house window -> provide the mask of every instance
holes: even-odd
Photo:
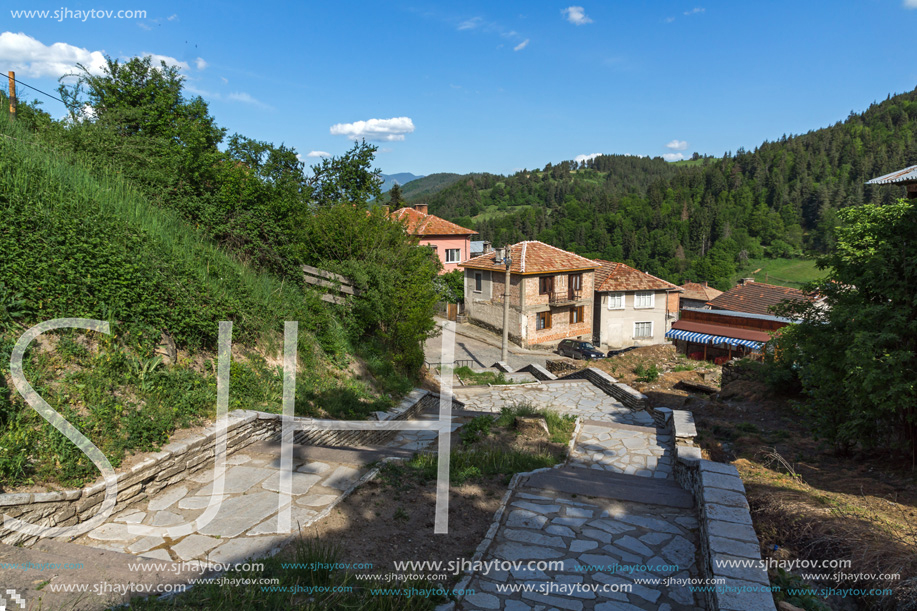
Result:
[[[459,263],[461,256],[461,249],[446,249],[446,263]]]
[[[551,329],[551,314],[550,310],[545,312],[540,312],[536,314],[536,329],[538,330]]]
[[[580,323],[584,321],[584,306],[580,306],[570,309],[570,324]]]
[[[571,274],[569,277],[569,287],[570,291],[578,291],[582,290],[582,274]]]
[[[475,286],[475,292],[482,292],[483,284],[483,274],[480,272],[475,272],[474,276]]]
[[[634,308],[654,308],[654,293],[650,291],[646,291],[644,292],[635,292],[635,299]]]
[[[608,294],[608,309],[611,310],[620,309],[624,309],[624,292],[614,292]]]
[[[539,277],[539,294],[543,295],[553,293],[554,279],[552,276],[548,276],[544,277]]]
[[[634,322],[634,339],[649,339],[653,337],[652,322]]]

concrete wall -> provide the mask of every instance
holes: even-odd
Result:
[[[592,367],[587,368],[565,375],[560,379],[585,379],[632,410],[641,410],[649,408],[648,398],[628,385],[619,382],[614,378],[603,371]]]
[[[459,268],[457,267],[458,263],[466,261],[470,258],[470,236],[418,236],[420,245],[436,246],[438,256],[444,268],[440,273],[447,273]],[[461,253],[460,260],[453,263],[446,263],[446,249],[460,249]]]
[[[624,309],[608,309],[610,292],[597,292],[596,307],[597,324],[600,344],[611,349],[618,349],[634,346],[646,346],[666,343],[665,334],[670,328],[674,318],[667,317],[667,291],[654,291],[654,307],[635,309],[635,291],[624,292]],[[635,322],[650,322],[654,325],[652,338],[636,339],[634,326]]]

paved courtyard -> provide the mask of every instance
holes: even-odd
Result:
[[[214,469],[209,468],[182,482],[165,488],[146,500],[135,503],[129,508],[116,514],[104,524],[76,539],[74,543],[166,561],[198,561],[224,564],[266,555],[286,541],[289,535],[280,531],[278,522],[280,468],[279,443],[260,441],[228,457],[221,506],[215,518],[195,533],[175,539],[159,536],[143,536],[129,532],[128,525],[135,524],[166,527],[191,522],[205,512],[213,487]],[[292,479],[291,524],[294,532],[321,518],[354,486],[369,472],[368,464],[383,457],[386,452],[328,448],[295,448]],[[395,452],[410,453],[433,442],[436,436],[434,431],[401,431],[389,446]],[[418,415],[418,420],[436,419],[435,412]],[[308,455],[318,455],[320,459],[309,459]]]
[[[650,427],[655,426],[652,417],[645,411],[633,411],[586,380],[559,380],[523,385],[510,385],[487,387],[457,387],[452,389],[456,398],[466,404],[466,409],[494,412],[499,412],[501,408],[513,405],[523,401],[531,404],[537,409],[550,409],[563,413],[582,417],[587,420]]]

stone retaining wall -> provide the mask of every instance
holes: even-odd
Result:
[[[539,381],[543,381],[556,380],[558,377],[545,368],[536,364],[530,364],[517,370],[517,373],[521,372],[525,372],[529,373]]]
[[[775,606],[771,592],[754,590],[771,585],[766,571],[759,567],[720,566],[727,561],[760,561],[760,544],[753,526],[742,480],[734,466],[703,459],[699,448],[693,444],[696,433],[692,414],[686,411],[655,408],[654,416],[657,426],[664,426],[676,440],[676,454],[675,479],[686,489],[694,494],[697,504],[702,578],[723,580],[716,591],[704,593],[707,609],[714,611],[775,611]]]
[[[755,372],[749,367],[743,365],[740,360],[733,360],[722,365],[720,387],[725,388],[727,384],[737,380],[751,380],[755,379]]]
[[[212,468],[217,436],[215,426],[209,426],[202,434],[169,443],[160,451],[116,476],[118,487],[117,503],[113,515],[169,485],[180,482],[206,468]],[[0,494],[0,514],[43,526],[70,526],[84,522],[96,514],[105,494],[105,482],[101,481],[85,488],[43,493],[14,493]],[[255,442],[278,437],[282,423],[282,415],[248,410],[234,410],[228,414],[226,445],[227,456]],[[305,440],[296,442],[314,445],[368,445],[381,444],[397,435],[398,431],[301,431]],[[438,407],[440,395],[416,388],[399,405],[388,412],[376,412],[378,421],[410,419],[424,409]],[[0,543],[29,547],[40,538],[0,527]],[[453,399],[453,409],[463,409],[465,404]],[[302,423],[310,419],[295,418]]]
[[[183,480],[212,465],[217,437],[215,427],[211,426],[203,434],[170,443],[149,458],[116,475],[118,487],[117,502],[114,513],[119,513],[136,501],[141,500],[167,486]],[[70,526],[84,522],[96,514],[105,494],[105,482],[101,481],[85,488],[43,493],[24,493],[0,494],[0,510],[3,514],[43,526]],[[226,449],[228,455],[250,444],[270,437],[273,433],[272,425],[258,417],[258,412],[236,410],[228,414]],[[39,537],[21,533],[0,527],[0,543],[27,547],[35,543]]]
[[[643,410],[648,408],[648,398],[628,385],[621,383],[605,372],[593,367],[586,368],[564,376],[560,379],[585,379],[632,410]]]
[[[576,363],[568,360],[546,360],[546,368],[549,372],[558,376],[570,373],[579,370],[580,366]]]

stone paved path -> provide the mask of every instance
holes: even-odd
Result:
[[[644,411],[634,412],[586,380],[560,380],[521,386],[506,385],[486,388],[476,387],[458,387],[453,389],[454,397],[466,404],[466,409],[499,412],[501,408],[523,401],[529,402],[539,409],[545,408],[579,416],[588,420],[654,427],[652,417]]]
[[[279,446],[262,441],[227,457],[223,502],[215,518],[198,532],[173,540],[158,536],[140,536],[128,532],[128,524],[169,526],[191,522],[205,511],[212,491],[214,472],[212,467],[189,479],[163,489],[149,499],[132,504],[129,508],[116,514],[106,523],[74,540],[74,543],[166,561],[202,561],[225,564],[266,555],[286,541],[289,535],[278,531],[279,469]],[[320,452],[324,456],[339,457],[339,461],[299,459],[294,451],[292,482],[291,522],[294,532],[322,516],[321,512],[337,501],[370,470],[366,465],[371,459],[361,458],[361,453],[328,447]],[[412,450],[423,448],[435,440],[436,433],[428,431],[405,431],[400,433],[388,447]],[[435,412],[418,415],[418,420],[436,419]]]
[[[699,609],[692,593],[683,585],[647,585],[636,582],[644,579],[695,578],[699,575],[695,561],[698,524],[692,511],[610,500],[550,493],[522,487],[513,493],[494,542],[484,561],[553,561],[561,563],[559,568],[494,570],[475,576],[468,586],[477,593],[462,599],[461,609],[557,609],[608,611],[614,610],[677,611]],[[510,593],[500,589],[518,585],[529,590]]]
[[[611,471],[621,473],[646,477],[667,478],[671,475],[673,463],[672,439],[670,435],[657,433],[653,428],[611,424],[598,421],[585,422],[570,458],[570,465]]]

